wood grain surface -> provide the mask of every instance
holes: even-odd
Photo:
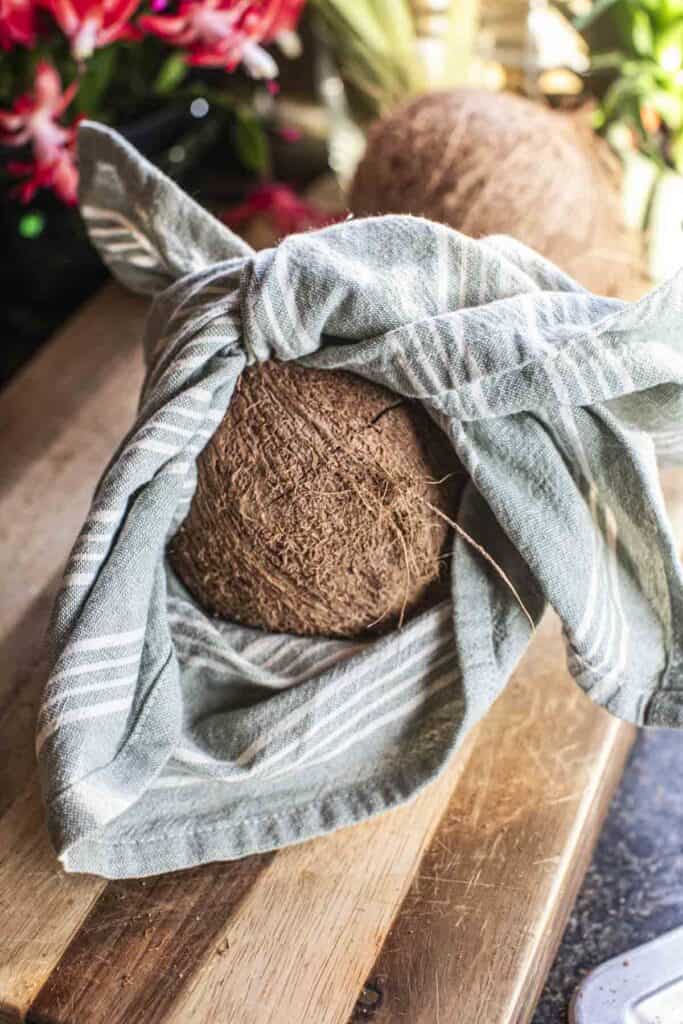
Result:
[[[590,856],[592,838],[599,827],[630,746],[633,732],[578,693],[564,670],[558,618],[547,616],[522,666],[478,730],[477,742],[435,837],[422,862],[367,982],[354,1020],[367,1018],[369,1008],[376,1024],[401,1021],[417,1024],[463,1020],[478,1024],[526,1021],[531,1016]]]
[[[185,980],[214,950],[216,938],[272,858],[273,854],[247,858],[233,864],[222,863],[148,879],[111,883],[104,889],[29,1011],[28,1020],[38,1024],[64,1020],[129,1024],[167,1019]],[[216,957],[230,953],[226,942],[215,951]]]
[[[5,583],[0,589],[0,862],[0,1014],[19,1020],[105,884],[99,879],[65,877],[48,844],[35,774],[33,735],[36,707],[45,677],[43,642],[49,613],[62,566],[86,512],[95,483],[132,418],[142,375],[139,335],[145,311],[145,304],[112,284],[83,309],[0,395],[0,577]]]
[[[20,791],[33,768],[33,727],[36,705],[45,674],[41,666],[45,628],[63,564],[86,513],[94,485],[133,416],[142,374],[139,334],[146,305],[111,285],[83,309],[0,395],[0,579],[0,729],[0,811]]]
[[[58,573],[83,518],[95,481],[132,417],[141,375],[138,338],[144,305],[110,286],[65,328],[1,397],[0,567],[10,584],[0,595],[0,911],[0,1019],[65,1024],[201,1024],[218,1021],[240,1024],[340,1024],[360,1019],[500,1024],[528,1020],[635,731],[594,707],[568,679],[555,621],[545,621],[508,688],[439,781],[410,804],[371,822],[277,853],[141,881],[111,883],[63,873],[47,843],[33,760],[33,718],[45,671],[40,648]]]

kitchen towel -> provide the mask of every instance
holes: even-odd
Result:
[[[683,581],[658,482],[657,454],[676,459],[683,448],[683,274],[634,304],[595,296],[525,246],[503,236],[474,241],[442,225],[404,215],[354,220],[289,238],[256,254],[111,130],[86,122],[80,129],[81,208],[92,240],[116,277],[130,288],[153,296],[144,341],[147,371],[137,417],[103,475],[67,567],[52,626],[52,670],[41,701],[36,740],[51,835],[64,868],[114,878],[146,875],[284,846],[362,820],[411,798],[443,769],[461,739],[501,692],[547,603],[562,619],[570,672],[590,697],[627,721],[677,727],[683,723],[682,629]],[[243,367],[266,359],[297,359],[309,366],[349,370],[421,402],[449,439],[470,477],[459,512],[460,526],[490,553],[507,580],[459,535],[453,542],[451,598],[380,640],[361,642],[276,635],[213,619],[196,604],[165,562],[166,543],[186,514],[196,483],[195,459],[223,416]]]

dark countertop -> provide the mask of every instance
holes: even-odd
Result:
[[[594,967],[683,923],[683,735],[667,730],[643,730],[638,738],[619,789],[608,814],[600,839],[533,1020],[533,1024],[566,1024],[570,998],[581,979]]]

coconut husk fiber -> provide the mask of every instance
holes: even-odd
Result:
[[[444,517],[454,519],[464,472],[443,434],[419,406],[345,371],[324,371],[273,361],[246,369],[242,375],[226,415],[198,460],[198,484],[188,515],[169,545],[170,564],[198,602],[213,615],[271,631],[350,638],[389,630],[447,594],[449,525]]]
[[[366,153],[357,170],[350,194],[349,206],[356,214],[411,213],[444,223],[474,238],[505,233],[532,247],[595,293],[631,298],[641,295],[647,285],[640,236],[624,227],[621,214],[619,162],[606,143],[592,132],[585,113],[558,112],[512,94],[463,89],[425,95],[381,120],[369,130]]]

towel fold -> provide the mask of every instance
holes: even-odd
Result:
[[[634,304],[594,296],[529,249],[504,236],[475,241],[419,217],[393,216],[348,222],[286,239],[275,248],[254,253],[109,129],[86,122],[80,130],[81,206],[91,238],[116,276],[131,288],[154,297],[145,334],[147,373],[137,419],[104,473],[68,564],[53,620],[53,665],[38,714],[37,745],[51,836],[65,869],[118,877],[145,875],[280,847],[365,819],[412,797],[442,770],[466,731],[485,713],[508,679],[547,603],[562,618],[571,674],[595,701],[632,723],[678,727],[683,724],[682,577],[658,482],[656,454],[675,460],[683,451],[683,274]],[[459,536],[453,543],[451,599],[380,640],[357,642],[276,635],[213,619],[202,611],[166,564],[165,545],[186,514],[196,483],[196,457],[221,421],[245,364],[274,358],[351,371],[421,402],[447,436],[470,477],[459,513],[460,525],[490,553],[508,582]]]

